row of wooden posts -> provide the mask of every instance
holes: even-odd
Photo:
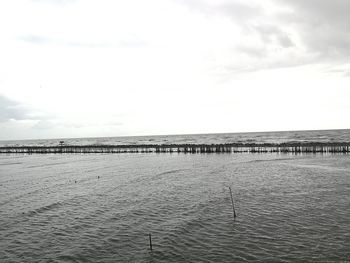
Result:
[[[137,153],[218,153],[292,153],[296,154],[301,153],[350,153],[350,143],[328,144],[322,143],[324,144],[228,144],[186,145],[182,144],[176,145],[70,145],[48,146],[0,146],[0,153],[11,154],[11,153],[20,154],[49,154],[72,153]]]

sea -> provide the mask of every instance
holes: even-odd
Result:
[[[233,153],[187,154],[183,153],[123,153],[115,154],[0,154],[0,262],[325,262],[350,262],[350,154],[339,154]],[[350,130],[331,130],[327,131],[308,131],[249,133],[93,138],[17,141],[1,141],[0,145],[56,145],[62,140],[67,144],[78,145],[111,144],[149,144],[262,142],[350,142]]]

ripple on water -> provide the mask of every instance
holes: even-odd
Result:
[[[23,261],[33,262],[53,260],[59,262],[114,262],[118,261],[143,262],[237,262],[344,261],[349,259],[350,229],[350,181],[346,171],[349,161],[347,157],[315,156],[298,157],[278,155],[149,155],[76,155],[70,164],[69,155],[21,159],[21,164],[7,166],[9,173],[1,178],[0,220],[2,257],[4,262]],[[234,221],[228,187],[232,186],[238,217]],[[152,236],[154,250],[150,252],[148,245],[149,232]],[[23,167],[33,166],[27,174],[23,174]],[[5,158],[1,163],[14,162],[11,158]],[[60,165],[45,165],[46,161]]]

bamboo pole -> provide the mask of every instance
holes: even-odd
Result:
[[[234,204],[232,192],[231,187],[229,187],[231,199],[232,204],[233,214],[234,219],[237,217]]]
[[[150,233],[149,234],[149,242],[150,250],[152,251],[153,250],[152,241],[152,237]]]

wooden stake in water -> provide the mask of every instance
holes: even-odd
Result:
[[[153,250],[152,245],[152,238],[150,233],[149,235],[149,240],[150,250],[152,251]]]
[[[235,219],[237,215],[236,214],[235,208],[234,205],[233,197],[231,187],[229,187],[231,199],[233,211],[233,216]]]

